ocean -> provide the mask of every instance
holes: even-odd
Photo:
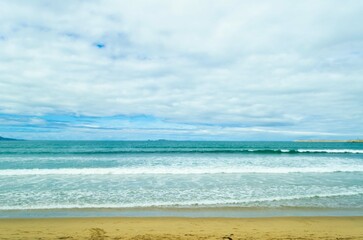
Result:
[[[337,215],[363,216],[363,143],[261,142],[165,141],[0,141],[0,218],[24,217],[103,216],[253,216]]]

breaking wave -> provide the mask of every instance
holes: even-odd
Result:
[[[345,172],[363,172],[363,165],[357,166],[330,166],[322,167],[324,166],[308,167],[260,167],[256,166],[250,167],[184,167],[180,168],[172,167],[150,167],[128,168],[71,168],[49,169],[12,169],[0,170],[0,176],[9,176],[32,175],[132,175],[155,174],[231,174],[266,173],[277,174],[300,173],[322,173]]]

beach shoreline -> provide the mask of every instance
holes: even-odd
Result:
[[[137,218],[133,217],[127,218],[50,218],[26,219],[0,219],[0,239],[89,239],[93,240],[100,239],[208,239],[298,239],[363,239],[363,216],[358,217],[285,217],[263,218],[181,218],[169,217]]]
[[[359,208],[337,208],[315,207],[279,207],[275,208],[257,207],[220,206],[209,207],[207,206],[196,206],[192,207],[141,207],[119,208],[70,208],[48,209],[42,209],[0,210],[0,219],[44,218],[90,218],[95,217],[99,218],[120,217],[120,218],[127,217],[145,218],[150,217],[156,218],[161,217],[192,218],[257,218],[280,217],[344,217],[363,216],[363,209]]]

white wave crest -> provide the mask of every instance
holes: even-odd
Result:
[[[306,167],[212,167],[208,168],[194,167],[185,167],[181,168],[173,167],[156,167],[124,168],[71,168],[49,169],[12,169],[0,170],[0,176],[9,176],[32,175],[136,175],[151,174],[149,175],[158,174],[184,175],[189,174],[232,174],[255,173],[275,174],[300,173],[322,173],[345,172],[363,172],[363,165],[355,165],[350,166],[328,166]]]
[[[363,154],[363,150],[357,149],[298,149],[297,152],[304,153],[348,153],[359,154]]]
[[[0,206],[0,210],[41,210],[64,209],[112,209],[135,208],[159,208],[176,207],[180,208],[201,207],[242,207],[251,206],[244,204],[256,203],[300,200],[314,198],[346,197],[351,196],[358,196],[363,194],[362,191],[350,191],[346,192],[330,193],[325,194],[321,193],[313,194],[301,195],[297,195],[281,197],[256,198],[246,199],[235,199],[223,200],[219,199],[213,200],[187,201],[178,201],[172,202],[168,201],[162,202],[136,203],[123,203],[117,204],[113,203],[105,204],[68,204],[48,205],[16,206]]]

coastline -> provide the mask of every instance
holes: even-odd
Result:
[[[141,207],[119,208],[70,208],[46,209],[0,210],[0,219],[23,219],[28,218],[32,219],[47,218],[91,218],[95,217],[100,218],[118,217],[137,218],[150,217],[154,218],[165,217],[190,218],[258,218],[281,217],[352,217],[363,216],[363,209],[359,208],[336,208],[314,207],[255,207],[222,206],[216,207],[198,206],[192,207]]]
[[[94,218],[22,219],[0,219],[0,239],[89,239],[93,240],[112,239],[147,239],[151,240],[156,239],[222,239],[226,240],[245,239],[363,239],[363,216],[359,217],[287,217],[265,218],[176,218],[172,217],[160,218]]]
[[[362,139],[348,140],[328,140],[316,139],[312,139],[310,140],[295,140],[292,142],[298,142],[315,143],[363,143],[363,140]]]

